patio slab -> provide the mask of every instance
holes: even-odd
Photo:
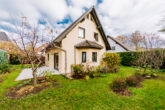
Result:
[[[32,70],[33,69],[30,68],[26,69],[22,70],[22,71],[16,79],[15,81],[23,80],[28,79],[29,79],[33,78],[32,71]],[[44,76],[44,74],[42,73],[47,72],[51,72],[51,74],[55,75],[59,75],[60,74],[59,71],[56,70],[52,68],[48,67],[44,67],[46,66],[42,67],[41,67],[37,69],[37,77],[42,76]]]

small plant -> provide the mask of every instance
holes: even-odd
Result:
[[[9,70],[10,68],[8,63],[2,63],[4,64],[0,64],[0,74],[3,73],[9,72]]]
[[[115,67],[118,67],[120,64],[120,55],[116,53],[105,53],[103,56],[102,62],[101,62],[103,66],[104,64],[105,68],[106,70],[107,68],[107,72],[114,72],[118,71],[118,68]]]
[[[120,78],[115,78],[110,86],[112,90],[116,92],[120,92],[124,91],[127,87],[125,80],[126,79]]]
[[[84,66],[80,64],[81,65],[73,65],[71,66],[72,70],[72,77],[78,79],[84,78],[86,76],[86,72],[84,70]]]
[[[127,77],[126,80],[126,84],[129,86],[134,87],[138,85],[140,81],[141,80],[137,80],[139,79],[135,76],[129,76],[131,77]]]

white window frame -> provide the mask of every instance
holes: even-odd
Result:
[[[85,29],[81,27],[79,27],[78,32],[79,39],[80,38],[85,38]]]

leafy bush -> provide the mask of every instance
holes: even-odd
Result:
[[[7,63],[8,61],[8,53],[7,52],[0,49],[0,64]]]
[[[125,80],[126,79],[120,78],[115,78],[110,86],[113,91],[119,91],[117,92],[124,91],[127,87]]]
[[[121,59],[121,64],[125,66],[134,66],[135,64],[134,63],[135,59],[136,61],[138,57],[140,53],[141,52],[121,52],[120,54],[119,52]]]
[[[78,79],[82,79],[83,78],[87,79],[91,78],[98,77],[100,76],[100,72],[98,71],[98,67],[86,65],[87,66],[84,66],[80,64],[81,65],[73,65],[71,66],[72,70],[72,77]]]
[[[142,75],[140,70],[136,70],[135,73],[135,77],[140,81],[144,80],[143,79]]]
[[[139,79],[135,76],[129,76],[131,77],[127,77],[126,80],[126,84],[129,86],[135,87],[136,86],[139,84],[140,80],[137,80]]]
[[[165,48],[164,50],[156,50],[141,52],[121,52],[119,53],[121,58],[121,64],[125,66],[137,66],[136,62],[140,57],[141,56],[146,55],[144,54],[148,55],[147,54],[153,55],[153,52],[155,52],[154,56],[155,55],[159,56],[157,57],[161,56],[162,52],[165,52]],[[161,66],[159,66],[160,69],[164,69],[165,67],[165,57]],[[158,65],[151,63],[153,65],[151,67],[154,68],[159,68],[157,67]],[[148,61],[149,63],[151,59],[150,58],[146,60]],[[159,62],[158,64],[160,65]],[[143,66],[145,66],[144,64]]]
[[[2,63],[4,64],[0,64],[0,74],[3,73],[9,72],[9,68],[10,70],[9,65],[8,63]]]
[[[119,67],[118,66],[120,65],[120,55],[116,53],[106,53],[103,55],[102,64],[105,66],[104,69],[107,69],[107,72],[112,72],[113,69],[116,70],[114,71],[118,70],[113,68]]]
[[[20,62],[17,55],[13,54],[10,54],[10,59],[9,60],[10,64],[20,64]]]
[[[84,70],[84,66],[80,64],[81,65],[73,65],[71,66],[72,70],[72,77],[78,79],[84,78],[86,75],[85,71]]]

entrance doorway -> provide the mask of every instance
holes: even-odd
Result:
[[[54,53],[54,69],[59,70],[59,57],[58,53]]]

